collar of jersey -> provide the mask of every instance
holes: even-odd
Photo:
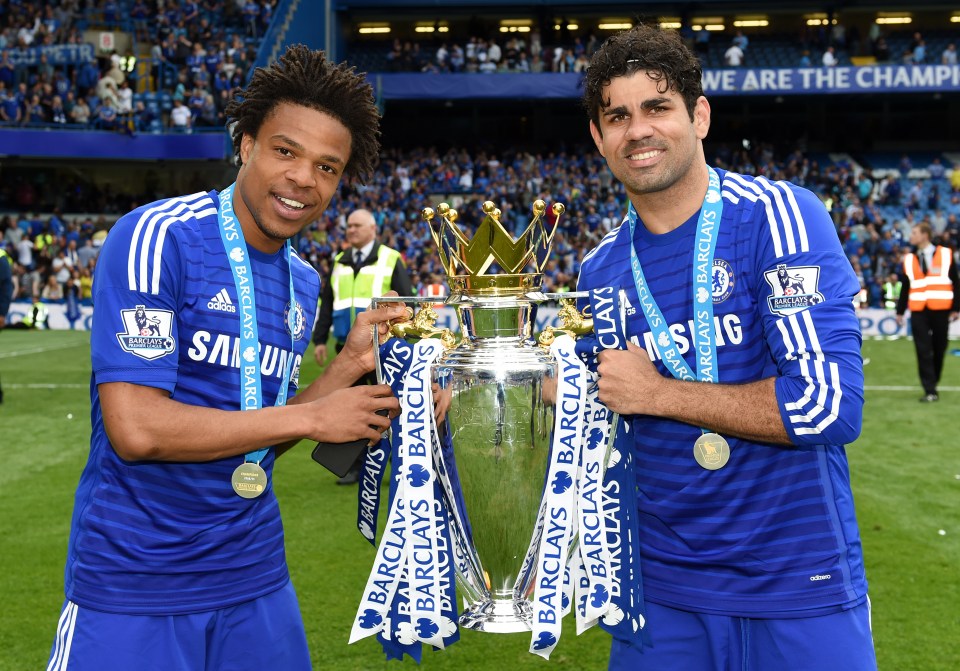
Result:
[[[647,229],[636,213],[632,203],[628,206],[628,211],[621,233],[629,238],[629,217],[636,216],[635,238],[633,242],[641,243],[645,246],[664,246],[673,244],[679,241],[692,236],[696,233],[698,219],[700,212],[699,208],[688,220],[674,230],[661,234],[654,234]]]

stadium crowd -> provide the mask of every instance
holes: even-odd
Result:
[[[538,198],[566,204],[567,211],[560,219],[545,277],[545,291],[573,290],[583,255],[620,222],[626,203],[623,187],[612,178],[600,155],[591,148],[575,147],[543,154],[511,149],[500,151],[424,147],[411,150],[384,149],[379,167],[366,186],[345,179],[328,212],[304,231],[297,242],[298,252],[327,277],[334,254],[348,247],[345,237],[346,216],[360,207],[376,213],[380,242],[400,251],[418,289],[432,283],[442,271],[427,225],[419,219],[421,209],[443,199],[459,209],[461,223],[469,230],[480,222],[482,201],[493,200],[503,212],[502,220],[510,231],[518,235],[530,222],[530,204]],[[947,171],[938,158],[925,168],[929,178],[903,178],[913,167],[905,156],[899,171],[875,173],[844,162],[821,164],[797,151],[778,157],[771,146],[762,145],[747,149],[715,151],[711,161],[716,167],[796,183],[817,192],[831,212],[839,237],[862,285],[861,306],[890,307],[887,284],[898,271],[913,225],[924,220],[931,225],[938,243],[957,250],[960,237],[960,170]],[[58,206],[49,216],[30,214],[43,208],[49,194],[32,193],[27,209],[18,199],[33,185],[24,184],[0,190],[0,211],[21,210],[0,219],[0,242],[16,261],[17,300],[61,301],[72,296],[82,303],[89,299],[96,253],[113,219],[107,216],[63,216]],[[122,212],[166,195],[155,192],[123,196],[77,187],[65,203],[70,211]]]
[[[960,38],[960,32],[953,30],[939,31],[929,45],[922,32],[916,30],[910,35],[886,35],[876,23],[872,24],[868,34],[863,37],[856,26],[847,27],[838,20],[834,25],[813,27],[803,25],[798,35],[757,35],[753,40],[740,29],[718,33],[703,29],[694,31],[687,21],[679,30],[688,46],[697,54],[704,68],[740,67],[760,65],[770,67],[831,67],[851,64],[853,58],[872,58],[878,64],[957,64],[956,40]],[[601,41],[593,32],[586,32],[584,37],[572,35],[547,44],[538,31],[534,30],[527,34],[500,33],[485,37],[472,36],[459,42],[443,37],[423,42],[395,39],[385,54],[357,42],[351,50],[351,59],[356,58],[360,68],[372,71],[450,73],[506,73],[583,72]]]
[[[187,131],[197,128],[223,128],[223,109],[236,88],[242,86],[256,55],[257,42],[271,21],[276,0],[259,2],[239,0],[204,0],[200,2],[130,2],[69,0],[60,3],[15,2],[0,4],[0,122],[6,125],[64,127],[132,132],[168,130]],[[41,48],[37,57],[25,59],[25,64],[11,57],[11,50],[25,51],[37,47],[77,46],[83,43],[83,30],[90,26],[126,29],[133,38],[132,48],[124,56],[115,51],[107,58],[53,65]],[[138,69],[136,53],[149,53],[147,69]]]

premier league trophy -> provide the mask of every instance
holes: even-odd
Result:
[[[560,620],[578,598],[578,629],[589,627],[602,617],[613,625],[623,619],[623,609],[615,603],[619,590],[619,536],[616,495],[605,493],[604,471],[611,459],[621,461],[610,440],[612,415],[596,400],[596,389],[579,355],[573,337],[590,333],[593,325],[565,294],[559,329],[548,327],[536,342],[532,332],[538,305],[554,297],[539,291],[563,205],[555,203],[549,218],[545,202],[533,204],[533,219],[517,239],[505,230],[494,202],[483,203],[484,218],[470,239],[457,224],[458,212],[445,204],[423,210],[452,290],[444,305],[455,307],[460,327],[459,343],[449,330],[436,328],[435,299],[381,298],[374,302],[401,301],[419,307],[411,320],[392,327],[394,339],[376,350],[379,379],[393,388],[401,402],[401,415],[393,422],[391,444],[369,451],[361,480],[359,528],[372,543],[376,526],[376,497],[388,455],[393,460],[390,511],[350,640],[376,633],[389,655],[418,654],[420,642],[441,648],[456,640],[456,625],[492,633],[533,632],[531,652],[547,657],[560,636]],[[465,609],[458,614],[453,575]]]
[[[452,295],[448,304],[457,308],[462,337],[461,344],[440,356],[435,370],[451,399],[446,418],[453,445],[453,458],[460,489],[447,504],[454,513],[454,524],[467,540],[468,570],[459,576],[461,592],[469,605],[459,620],[462,626],[488,632],[518,632],[531,630],[533,562],[525,561],[534,536],[550,448],[553,410],[543,393],[556,385],[557,365],[548,351],[532,342],[531,335],[535,303],[526,294],[539,290],[557,223],[565,208],[560,203],[553,205],[554,225],[546,221],[543,200],[534,204],[534,220],[517,242],[502,227],[499,210],[489,201],[483,205],[486,215],[472,239],[467,240],[456,223],[457,212],[440,204],[436,215],[429,210],[424,211],[449,280]],[[495,263],[503,270],[497,274],[487,273]]]

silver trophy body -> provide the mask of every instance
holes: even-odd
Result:
[[[441,357],[434,371],[434,380],[451,396],[445,427],[452,439],[452,454],[440,453],[437,466],[453,522],[454,533],[466,560],[467,570],[458,573],[459,588],[467,606],[459,623],[467,628],[498,633],[529,631],[531,627],[533,586],[538,516],[550,450],[553,410],[542,394],[555,378],[557,367],[550,353],[529,340],[529,326],[535,306],[529,300],[470,298],[456,305],[463,341]]]
[[[554,204],[552,225],[545,221],[545,203],[534,203],[534,219],[517,241],[500,225],[500,213],[491,202],[483,204],[486,217],[471,240],[456,225],[457,212],[445,205],[424,211],[453,291],[445,304],[456,309],[461,333],[459,345],[450,331],[433,327],[438,316],[432,306],[436,299],[383,298],[377,301],[417,303],[420,309],[411,320],[393,328],[394,336],[440,337],[446,348],[432,370],[432,381],[439,386],[447,414],[436,430],[452,439],[434,446],[434,463],[450,518],[451,539],[460,558],[456,579],[465,607],[459,625],[475,630],[498,633],[531,631],[537,555],[541,537],[540,511],[551,447],[557,367],[544,339],[534,343],[531,333],[537,306],[545,300],[559,297],[538,293],[562,205]],[[572,303],[566,303],[567,315],[574,321],[580,317]],[[572,329],[584,326],[562,317]],[[505,273],[490,272],[494,264]]]

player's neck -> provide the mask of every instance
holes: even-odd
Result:
[[[234,211],[241,228],[247,246],[269,255],[273,255],[283,247],[283,241],[276,240],[266,235],[257,224],[252,213],[251,213],[239,192],[239,188],[235,188],[233,196]]]
[[[709,175],[705,163],[694,165],[685,177],[663,191],[641,194],[628,194],[640,220],[648,231],[655,234],[664,234],[676,229],[688,220],[701,209],[709,182]]]

